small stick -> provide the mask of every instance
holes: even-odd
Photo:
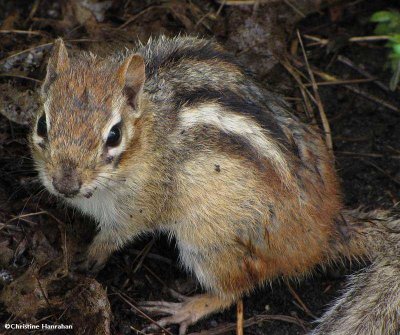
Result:
[[[140,309],[134,305],[130,302],[125,294],[121,292],[118,292],[116,289],[112,288],[116,295],[127,304],[140,315],[149,321],[154,324],[169,335],[173,335],[169,330],[165,328],[160,325],[153,319],[145,313]]]
[[[237,323],[236,334],[238,335],[242,335],[244,334],[244,330],[243,323],[244,325],[243,308],[243,299],[240,299],[237,303]]]
[[[146,333],[141,331],[137,329],[132,326],[130,326],[131,330],[132,330],[136,333],[134,334],[141,334],[146,335]]]
[[[400,186],[400,181],[393,177],[384,170],[377,165],[372,162],[369,161],[364,159],[361,159],[364,163],[369,165],[373,167],[378,171],[380,172],[395,183]]]
[[[312,313],[301,299],[296,292],[292,287],[289,282],[286,282],[287,288],[288,286],[289,291],[294,298],[298,303],[301,306],[299,306],[306,314],[315,319],[319,318],[318,317]]]
[[[42,286],[38,276],[35,273],[34,275],[35,279],[36,279],[40,290],[48,306],[48,307],[52,307],[49,300],[48,299],[48,298],[45,291],[44,290]]]
[[[7,224],[13,221],[28,217],[35,216],[43,214],[47,214],[47,211],[39,211],[39,212],[23,214],[21,214],[17,216],[10,219],[6,222]]]
[[[372,76],[369,72],[362,68],[363,67],[358,66],[348,58],[344,56],[340,55],[338,57],[338,61],[339,61],[344,64],[355,70],[367,78],[372,79],[374,79],[374,83],[384,90],[388,92],[390,91],[389,87],[378,80]]]
[[[36,35],[43,35],[44,33],[40,31],[34,31],[16,30],[8,30],[0,29],[0,33],[3,34],[19,34]]]
[[[34,78],[28,77],[22,75],[10,74],[4,73],[0,73],[0,77],[10,77],[24,79],[32,81],[39,83],[43,82],[42,81]]]
[[[349,156],[355,156],[368,157],[379,158],[383,158],[400,159],[400,155],[389,155],[374,153],[364,153],[358,152],[340,151],[335,151],[336,154],[339,154]]]
[[[302,320],[291,316],[283,315],[276,315],[260,314],[245,320],[244,323],[244,328],[266,321],[281,321],[297,325],[304,330],[307,328],[303,325],[307,323]],[[215,328],[188,334],[191,335],[216,335],[225,334],[230,331],[234,331],[236,327],[236,323],[229,323],[221,325]]]
[[[376,36],[369,36],[353,37],[348,40],[351,42],[356,42],[373,41],[385,41],[389,39],[390,37],[386,35],[382,35],[378,36],[378,35]]]
[[[26,21],[28,21],[32,19],[35,15],[38,8],[41,0],[36,0],[33,5],[30,12],[28,17]]]
[[[222,0],[221,2],[220,0],[220,5],[216,13],[217,18],[220,14],[222,10],[226,3],[226,0]]]
[[[7,57],[0,60],[0,64],[2,64],[8,60],[29,52],[40,49],[44,49],[49,48],[54,44],[52,41],[51,43],[47,43],[39,45],[20,51],[8,56]]]
[[[380,35],[382,36],[370,36],[352,37],[347,40],[350,42],[362,42],[385,41],[389,39],[389,36],[385,35]],[[322,45],[326,45],[329,43],[329,39],[321,38],[320,37],[306,34],[302,35],[308,39],[318,43],[318,44]]]
[[[400,109],[393,105],[373,95],[372,95],[365,91],[351,85],[345,84],[344,87],[345,87],[349,90],[358,94],[365,98],[383,106],[393,111],[400,113]],[[330,74],[320,71],[321,70],[312,69],[313,74],[314,73],[321,78],[327,81],[336,81],[340,80],[340,79]],[[300,62],[300,61],[295,59],[294,61],[298,64],[305,65]]]
[[[300,44],[305,62],[311,81],[315,97],[320,115],[320,116],[325,133],[325,139],[328,149],[332,150],[333,148],[333,144],[332,140],[330,127],[329,122],[327,117],[320,97],[313,72],[309,64],[307,56],[305,51],[304,46],[299,30],[297,30],[297,34]]]
[[[288,0],[284,0],[284,3],[300,16],[301,18],[305,18],[306,16],[306,14],[304,13],[297,7]]]
[[[151,241],[144,247],[141,253],[137,256],[133,262],[134,263],[138,258],[138,262],[132,272],[134,274],[139,270],[148,254],[153,246],[155,242],[155,238],[153,237]]]
[[[307,95],[308,92],[307,89],[303,83],[301,79],[301,75],[296,70],[293,66],[292,67],[289,61],[285,59],[284,61],[281,61],[281,63],[292,76],[295,80],[298,83],[300,92],[302,96],[305,107],[305,111],[309,118],[310,117],[314,122],[315,120],[315,116],[313,112],[313,109]]]
[[[118,27],[115,29],[118,30],[122,29],[124,28],[133,22],[139,17],[149,11],[156,8],[162,8],[165,6],[158,6],[154,5],[156,6],[150,6],[144,9],[137,14],[133,16],[126,21]]]
[[[317,86],[321,86],[340,85],[349,84],[366,83],[375,81],[375,79],[373,78],[368,78],[364,79],[360,79],[344,80],[331,81],[317,82],[316,83]],[[312,84],[305,84],[306,87],[312,86]]]
[[[400,109],[395,106],[392,104],[379,98],[374,95],[372,95],[365,91],[353,86],[349,85],[344,85],[347,89],[355,93],[356,93],[365,98],[383,106],[395,112],[400,113]]]

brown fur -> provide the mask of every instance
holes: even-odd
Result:
[[[342,208],[339,185],[332,158],[318,134],[291,115],[282,99],[258,86],[234,58],[213,42],[187,37],[173,39],[162,38],[129,52],[102,59],[86,53],[70,60],[61,41],[57,43],[43,88],[43,98],[49,125],[48,136],[43,141],[35,137],[35,126],[32,135],[32,152],[43,182],[55,194],[51,179],[58,174],[67,178],[72,174],[82,182],[79,195],[66,201],[93,217],[99,222],[99,232],[88,251],[88,266],[101,267],[111,253],[142,233],[161,230],[176,238],[183,266],[197,277],[202,286],[210,293],[210,307],[191,319],[196,319],[228,305],[257,286],[275,278],[299,278],[310,272],[315,265],[337,258],[339,253],[353,254],[351,243],[340,237],[340,212]],[[123,150],[115,155],[104,144],[104,132],[116,115],[122,120]],[[169,319],[169,322],[190,322],[186,320]],[[70,169],[65,173],[65,163]]]

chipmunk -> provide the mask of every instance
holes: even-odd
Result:
[[[366,251],[362,240],[350,237],[351,221],[343,220],[340,185],[334,167],[333,155],[328,151],[318,132],[298,120],[279,96],[262,88],[240,64],[216,42],[192,37],[160,37],[136,48],[102,58],[90,53],[82,53],[70,58],[62,39],[56,40],[41,90],[42,104],[32,129],[30,140],[32,153],[40,179],[47,190],[98,222],[98,232],[88,249],[84,266],[91,271],[100,270],[111,254],[144,233],[162,231],[175,238],[182,265],[197,278],[206,293],[191,297],[180,303],[149,302],[142,307],[151,312],[165,313],[170,315],[158,321],[159,325],[179,324],[179,334],[185,334],[189,325],[210,314],[228,307],[258,286],[277,278],[300,278],[310,273],[317,264],[327,263],[343,255],[363,255]]]

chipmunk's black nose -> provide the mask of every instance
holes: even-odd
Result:
[[[72,197],[78,194],[80,190],[82,184],[80,179],[77,173],[76,169],[69,166],[65,166],[58,171],[53,177],[52,183],[55,189],[60,193],[66,197]]]

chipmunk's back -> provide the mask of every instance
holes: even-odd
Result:
[[[306,273],[318,262],[326,258],[330,253],[328,246],[336,233],[335,220],[341,207],[339,187],[334,169],[333,159],[318,134],[290,114],[287,106],[281,98],[255,84],[251,75],[238,64],[233,56],[211,41],[187,37],[173,39],[158,39],[136,50],[146,61],[146,81],[143,92],[154,105],[152,111],[156,114],[154,130],[163,152],[161,166],[167,166],[168,179],[177,181],[163,192],[172,199],[166,209],[165,221],[169,220],[172,214],[175,224],[166,228],[176,236],[180,247],[183,263],[194,272],[203,269],[199,279],[203,285],[221,292],[235,294],[252,287],[251,282],[262,282],[276,274],[294,276]],[[234,258],[228,245],[233,245],[240,250]],[[201,258],[209,258],[205,267]],[[221,273],[217,280],[214,273]]]

